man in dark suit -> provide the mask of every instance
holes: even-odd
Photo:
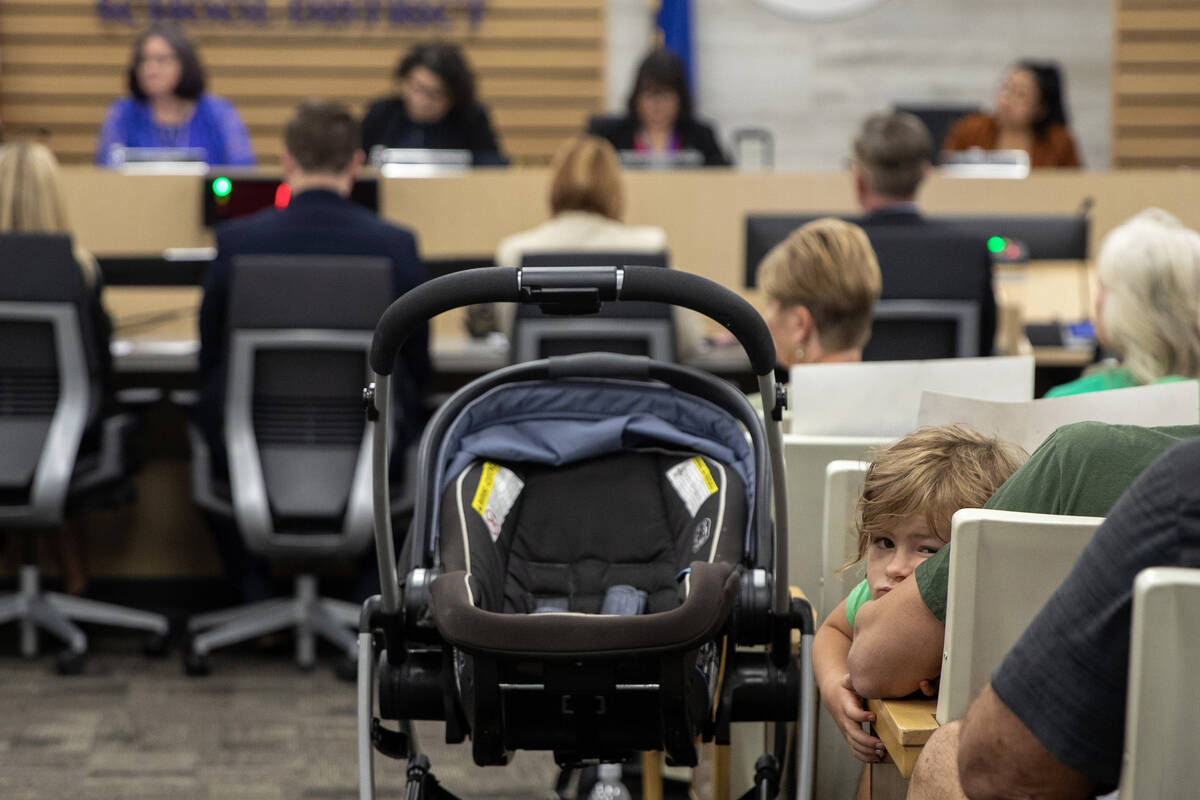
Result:
[[[948,246],[953,239],[957,250],[962,248],[964,235],[924,218],[916,202],[917,192],[932,163],[933,141],[920,119],[905,112],[880,112],[867,117],[854,141],[854,178],[856,195],[865,215],[855,221],[866,230],[878,252],[883,281],[881,299],[969,299],[980,304],[980,355],[991,355],[996,325],[996,310],[992,278],[992,259],[984,239],[968,248],[972,255],[967,263],[953,264],[953,272],[937,268],[939,239]],[[905,258],[889,257],[899,249]]]
[[[213,472],[222,478],[229,474],[224,442],[224,400],[228,338],[227,328],[230,276],[234,257],[255,254],[365,256],[382,256],[391,259],[394,295],[398,297],[427,279],[412,231],[386,223],[348,199],[364,157],[359,145],[361,137],[359,123],[346,107],[338,103],[314,102],[301,104],[286,125],[281,160],[285,179],[291,190],[291,200],[285,208],[265,210],[247,218],[229,222],[217,231],[217,257],[206,274],[199,319],[201,399],[197,409],[197,419],[213,454]],[[419,433],[423,420],[424,393],[431,372],[427,328],[410,338],[401,351],[395,379],[397,432],[401,447]],[[215,535],[228,571],[237,577],[246,600],[255,601],[269,596],[265,570],[259,560],[247,553],[237,531],[214,520]]]

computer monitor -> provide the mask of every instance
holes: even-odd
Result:
[[[934,165],[938,164],[943,145],[948,134],[956,122],[963,117],[981,111],[977,104],[928,103],[903,103],[893,106],[896,111],[912,114],[920,119],[929,131],[934,145]]]
[[[622,167],[629,169],[660,170],[700,168],[704,166],[704,156],[700,151],[690,148],[667,152],[647,152],[632,150],[621,150],[618,154]]]
[[[980,311],[978,304],[967,300],[879,300],[873,314],[871,338],[863,350],[863,361],[916,360],[978,356]]]
[[[386,178],[423,177],[460,173],[469,169],[474,161],[471,151],[463,149],[401,148],[388,148],[377,146],[371,149],[369,160],[371,164],[379,169],[382,176]]]
[[[1084,213],[1062,214],[963,216],[940,216],[926,217],[929,221],[956,231],[982,237],[997,262],[1035,260],[1087,260],[1091,219]],[[833,214],[751,214],[746,217],[744,280],[747,288],[755,288],[757,269],[768,252],[803,224],[823,217],[834,216],[856,221],[856,216]]]
[[[110,163],[113,168],[125,174],[205,174],[209,168],[206,162],[207,151],[200,147],[127,147],[115,144],[110,150]]]
[[[203,220],[204,224],[210,227],[222,222],[252,214],[269,207],[285,208],[291,200],[291,188],[280,178],[233,174],[227,175],[209,174],[201,181]],[[361,178],[355,181],[350,200],[373,212],[378,212],[378,181],[374,178]]]
[[[511,337],[513,360],[519,361],[531,358],[597,350],[645,355],[658,359],[673,360],[675,345],[671,306],[662,303],[636,301],[606,303],[597,314],[565,317],[544,314],[536,305],[521,304],[517,307]],[[556,253],[546,252],[524,254],[521,267],[653,266],[667,268],[670,258],[666,251],[642,253],[573,251]]]

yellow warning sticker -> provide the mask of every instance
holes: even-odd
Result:
[[[695,457],[691,460],[696,466],[704,482],[705,486],[710,494],[717,492],[717,485],[705,461],[700,457]]]
[[[702,504],[719,489],[704,459],[695,457],[688,460],[680,462],[667,471],[667,478],[677,492],[691,516],[695,516]]]
[[[474,494],[471,506],[482,518],[494,543],[500,535],[505,520],[522,491],[524,483],[512,470],[491,462],[483,462],[480,479]]]
[[[484,513],[494,485],[496,475],[499,469],[498,465],[491,462],[484,462],[482,469],[481,476],[471,505],[474,510],[482,516]]]

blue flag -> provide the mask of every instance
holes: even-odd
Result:
[[[656,22],[663,35],[663,43],[666,49],[678,56],[683,62],[689,88],[694,88],[692,48],[691,0],[661,0]]]

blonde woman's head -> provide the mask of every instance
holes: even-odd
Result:
[[[37,142],[14,142],[0,146],[0,232],[55,233],[69,233],[70,229],[58,177],[58,163],[49,148]]]
[[[1147,384],[1169,375],[1200,378],[1200,234],[1183,226],[1175,217],[1157,208],[1143,211],[1107,234],[1098,256],[1099,289],[1095,316],[1098,336],[1105,345],[1119,354],[1124,365],[1139,383]]]
[[[0,145],[0,233],[71,234],[60,180],[57,160],[48,147],[38,142],[18,141]],[[76,245],[75,256],[87,283],[94,283],[97,277],[97,267],[91,255]]]
[[[585,135],[570,139],[560,146],[552,161],[552,178],[550,196],[551,215],[557,215],[565,211],[584,211],[599,214],[614,220],[621,220],[624,202],[619,161],[616,151],[609,142],[597,137]]]
[[[757,273],[758,283],[766,295],[767,302],[764,314],[774,340],[779,363],[784,366],[820,360],[830,354],[859,353],[870,337],[873,308],[881,292],[881,276],[875,254],[864,231],[856,225],[835,218],[824,218],[805,224],[767,254]]]

